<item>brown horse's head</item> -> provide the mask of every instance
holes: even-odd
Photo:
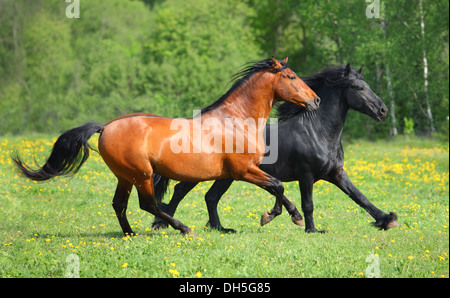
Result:
[[[287,66],[287,62],[288,58],[287,57],[283,60],[279,61],[272,57],[272,63],[273,71],[277,72],[277,76],[274,87],[275,95],[275,99],[281,101],[287,101],[311,110],[314,110],[318,108],[320,104],[320,99],[313,90],[308,87],[304,81]]]

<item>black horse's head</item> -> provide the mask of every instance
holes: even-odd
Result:
[[[330,112],[324,108],[327,106],[338,103],[346,106],[345,112],[350,108],[365,114],[376,120],[381,121],[387,117],[388,109],[381,99],[372,91],[370,87],[361,75],[363,66],[357,71],[348,64],[345,66],[332,67],[322,70],[321,72],[308,77],[302,77],[305,83],[323,99],[323,103],[318,111],[326,113]],[[283,121],[298,115],[306,113],[304,109],[299,109],[291,104],[285,103],[277,108],[278,112],[277,114],[280,120]],[[330,100],[329,98],[339,97],[339,102]]]
[[[372,91],[370,87],[361,75],[363,68],[363,66],[357,71],[347,64],[344,71],[343,75],[347,82],[349,82],[348,87],[343,90],[343,96],[350,108],[365,114],[376,120],[381,121],[387,117],[388,109],[382,100]]]

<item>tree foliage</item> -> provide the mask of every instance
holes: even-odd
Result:
[[[170,117],[191,117],[194,110],[208,105],[228,90],[231,76],[246,62],[274,56],[281,59],[288,55],[291,67],[300,75],[309,75],[326,67],[350,62],[355,68],[365,64],[364,76],[373,89],[389,105],[394,104],[396,119],[413,119],[415,134],[430,133],[430,124],[425,98],[429,99],[429,104],[437,131],[448,132],[449,2],[442,0],[419,0],[375,1],[381,5],[379,17],[369,18],[366,11],[371,2],[352,0],[336,1],[258,0],[195,0],[136,0],[80,1],[80,18],[67,18],[65,13],[68,2],[50,0],[0,0],[0,135],[60,131],[87,121],[106,122],[123,114],[135,112],[147,112]],[[349,116],[344,134],[348,137],[385,137],[392,129],[392,121],[375,122],[363,115],[353,112]],[[424,89],[424,52],[428,59],[428,91]],[[422,1],[425,34],[421,33],[420,1]],[[403,121],[398,121],[398,131],[404,132]],[[391,82],[393,98],[389,96],[388,78]],[[391,76],[385,75],[388,68]]]

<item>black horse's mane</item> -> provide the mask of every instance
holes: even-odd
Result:
[[[341,65],[341,66],[327,68],[318,73],[311,76],[301,77],[304,82],[313,90],[316,92],[320,87],[324,85],[328,87],[337,88],[345,88],[351,86],[356,81],[364,78],[357,71],[352,68],[350,74],[345,75],[345,70],[346,66]],[[277,114],[280,122],[284,121],[296,116],[307,112],[307,110],[294,104],[289,102],[285,102],[277,107]]]
[[[255,74],[261,71],[266,70],[273,67],[273,59],[263,59],[265,60],[249,62],[244,65],[241,71],[233,75],[231,80],[233,83],[232,87],[222,96],[212,104],[202,109],[201,113],[207,112],[219,106],[222,102],[226,100],[231,93],[241,86],[246,82]],[[288,67],[287,63],[283,62],[284,61],[279,61],[282,66],[283,67],[273,70],[277,72],[281,71]]]

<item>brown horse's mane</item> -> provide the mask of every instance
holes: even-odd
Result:
[[[255,74],[261,71],[269,69],[273,67],[273,61],[270,57],[270,59],[266,59],[259,61],[253,62],[249,62],[244,65],[242,70],[237,73],[233,75],[231,80],[233,83],[232,87],[222,96],[212,104],[202,109],[201,113],[207,112],[216,108],[229,97],[231,93],[232,93],[246,82]],[[279,61],[282,67],[277,69],[272,70],[275,72],[279,72],[283,70],[288,67],[287,63],[283,62],[284,61]]]

